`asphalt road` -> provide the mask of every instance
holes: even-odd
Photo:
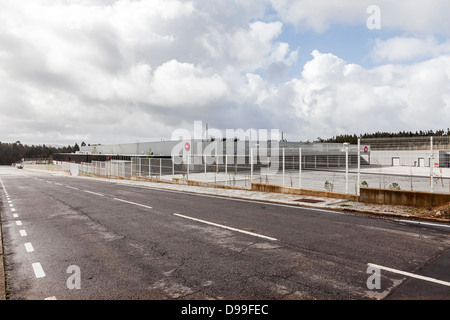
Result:
[[[122,185],[0,166],[0,182],[1,215],[8,295],[10,300],[35,299],[124,299],[128,300],[169,299],[444,299],[450,299],[450,228],[360,216],[354,214],[321,210]],[[367,272],[373,263],[380,273]],[[368,279],[371,284],[379,283],[379,287],[368,287]]]

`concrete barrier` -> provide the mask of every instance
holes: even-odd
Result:
[[[417,207],[432,207],[446,204],[450,202],[450,194],[421,192],[415,191],[408,191],[384,189],[360,188],[360,202],[369,203],[393,205],[401,205]]]
[[[284,187],[276,185],[272,185],[259,183],[252,183],[252,187],[251,190],[254,191],[271,192],[287,194],[303,195],[320,197],[325,198],[333,198],[344,199],[352,201],[358,201],[359,197],[356,195],[339,193],[331,192],[316,190],[300,189],[296,188]]]

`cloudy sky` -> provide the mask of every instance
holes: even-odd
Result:
[[[446,0],[413,1],[365,0],[192,0],[0,0],[0,141],[31,144],[118,143],[169,140],[174,129],[183,128],[191,130],[196,120],[218,129],[279,129],[289,141],[300,141],[331,137],[338,134],[383,131],[443,129],[450,127],[450,2]],[[369,10],[374,3],[381,13]]]

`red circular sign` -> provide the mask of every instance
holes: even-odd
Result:
[[[366,145],[364,148],[364,152],[368,153],[366,152],[368,152],[368,147]]]
[[[189,142],[186,142],[185,145],[185,149],[187,152],[188,150],[189,152],[190,146]]]

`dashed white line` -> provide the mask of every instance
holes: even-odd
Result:
[[[79,190],[79,188],[74,187],[66,185],[66,187],[76,190]]]
[[[87,190],[85,190],[83,191],[89,193],[100,196],[105,196],[102,194],[98,193]]]
[[[19,226],[23,225],[22,224],[22,223],[19,219],[17,222],[16,220],[16,225]]]
[[[259,234],[243,230],[227,226],[218,224],[211,222],[191,217],[175,213],[174,214],[174,215],[180,217],[207,224],[226,229],[242,233],[253,236],[262,238],[273,241],[277,241],[277,239],[275,238]]]
[[[114,198],[114,200],[115,200],[131,204],[139,206],[150,209],[152,209],[152,207],[137,203],[121,199],[117,198]]]
[[[45,274],[43,269],[40,263],[38,262],[34,263],[32,265],[36,278],[40,278],[45,277]]]
[[[448,282],[432,278],[419,275],[399,270],[387,267],[374,264],[368,262],[368,266],[374,267],[383,270],[403,275],[414,278],[431,282],[436,283],[447,286],[450,286],[450,282]]]
[[[14,218],[18,218],[18,214],[13,214],[13,216]]]
[[[53,184],[61,186],[63,185],[60,183],[56,183],[56,182]]]
[[[33,252],[34,250],[34,249],[31,243],[25,243],[24,245],[27,252]]]
[[[11,208],[11,211],[14,212],[17,210],[15,208]]]
[[[23,230],[19,230],[20,235],[23,237],[27,236],[27,235],[26,231],[22,229]]]
[[[56,300],[58,299],[54,296],[50,296],[52,297],[48,297],[43,300]]]

